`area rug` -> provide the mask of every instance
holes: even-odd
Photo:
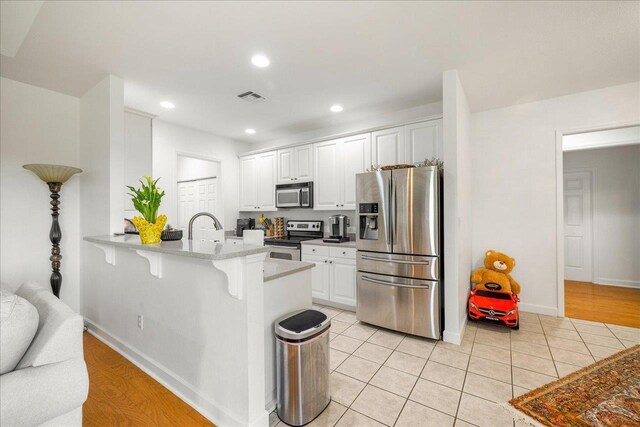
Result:
[[[534,425],[539,425],[563,427],[568,426],[640,426],[640,345],[636,345],[551,383],[512,399],[509,404],[518,410],[513,412],[527,415],[517,417]]]

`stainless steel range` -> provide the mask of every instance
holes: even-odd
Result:
[[[265,238],[265,246],[270,247],[270,257],[275,258],[301,261],[301,242],[308,240],[319,239],[323,238],[323,221],[318,221],[288,220],[285,227],[286,233],[283,238]]]
[[[381,171],[356,175],[356,186],[358,213],[357,256],[357,318],[362,321],[395,330],[426,337],[439,339],[442,331],[442,270],[440,174],[435,167],[418,167],[388,171]]]

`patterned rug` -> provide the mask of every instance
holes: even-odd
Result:
[[[511,400],[511,405],[529,417],[528,421],[534,420],[543,425],[561,427],[572,426],[640,426],[640,345],[636,345],[562,378]]]

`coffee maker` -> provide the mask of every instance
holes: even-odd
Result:
[[[241,237],[243,236],[243,231],[246,230],[251,230],[255,228],[255,219],[251,218],[242,218],[237,220],[236,235],[236,236]]]
[[[345,215],[333,215],[329,218],[330,230],[330,237],[322,240],[325,242],[330,243],[340,243],[344,242],[349,241],[349,237],[347,237],[347,228],[349,225],[349,218]]]

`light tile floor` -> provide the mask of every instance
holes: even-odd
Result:
[[[521,312],[520,330],[516,331],[491,324],[468,322],[461,346],[401,334],[358,322],[353,312],[314,305],[332,318],[330,338],[330,375],[332,403],[309,427],[328,426],[426,426],[442,427],[453,426],[514,426],[513,419],[497,405],[640,342],[640,329],[566,318],[560,318]],[[286,427],[272,412],[270,426]]]

